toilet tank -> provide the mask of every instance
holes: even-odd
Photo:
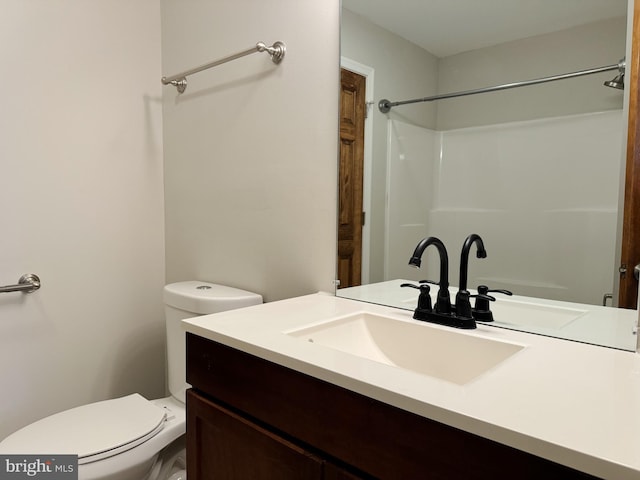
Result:
[[[186,382],[186,360],[185,333],[180,324],[182,319],[225,311],[263,303],[262,295],[231,287],[200,281],[185,281],[169,284],[164,287],[163,297],[165,306],[167,345],[168,384],[170,393],[181,402],[185,403],[185,390],[190,387]]]

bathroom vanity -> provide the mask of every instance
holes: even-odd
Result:
[[[498,478],[639,478],[640,470],[640,362],[634,353],[483,326],[470,332],[414,321],[407,311],[318,294],[183,321],[187,332],[187,381],[193,385],[187,396],[188,469],[190,478],[315,479]]]

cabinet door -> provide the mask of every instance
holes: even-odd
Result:
[[[365,477],[362,477],[355,474],[347,471],[333,464],[326,462],[325,467],[323,480],[365,480]]]
[[[302,480],[321,479],[323,474],[323,461],[299,447],[197,394],[192,391],[187,391],[187,468],[190,480]]]

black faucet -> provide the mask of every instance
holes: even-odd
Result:
[[[460,267],[459,284],[459,290],[456,296],[455,308],[457,316],[467,318],[473,317],[470,301],[471,296],[467,288],[468,266],[468,259],[470,250],[474,243],[477,247],[476,258],[486,258],[487,254],[481,237],[476,234],[471,234],[466,238],[461,251]]]
[[[419,268],[421,264],[421,258],[428,245],[434,245],[438,250],[440,258],[440,279],[438,283],[428,280],[421,280],[418,285],[403,283],[400,287],[412,287],[420,290],[417,307],[414,311],[413,319],[466,329],[476,329],[476,321],[489,322],[493,320],[493,316],[488,304],[496,299],[487,293],[497,292],[507,295],[511,295],[511,291],[503,290],[492,290],[483,285],[479,286],[477,295],[471,295],[467,288],[469,252],[475,242],[477,249],[476,254],[477,258],[486,258],[487,255],[482,238],[476,234],[470,234],[465,240],[461,251],[459,285],[455,305],[451,304],[449,291],[448,270],[448,256],[446,248],[442,241],[435,237],[429,237],[422,239],[416,247],[412,256],[409,261],[409,265]],[[432,308],[429,283],[439,285],[435,307]],[[470,301],[471,297],[476,299],[475,308],[471,307]]]
[[[412,256],[408,264],[420,269],[421,263],[421,258],[424,251],[428,246],[433,245],[438,249],[440,260],[440,278],[438,283],[439,287],[435,308],[435,312],[441,314],[451,314],[452,309],[448,287],[449,287],[448,276],[448,256],[446,248],[442,241],[434,236],[422,239],[416,247]]]
[[[419,268],[421,264],[421,258],[424,251],[429,245],[434,245],[438,250],[440,257],[440,278],[438,283],[439,287],[435,307],[431,308],[428,283],[437,283],[425,280],[420,282],[419,286],[410,284],[402,284],[401,287],[412,287],[420,290],[420,294],[417,307],[414,312],[413,318],[419,320],[465,329],[472,329],[477,327],[474,318],[470,315],[467,317],[462,317],[457,314],[452,307],[448,287],[449,287],[448,274],[448,257],[446,248],[442,241],[435,237],[429,237],[420,241],[415,250],[409,262],[409,265]]]

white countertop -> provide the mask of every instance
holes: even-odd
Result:
[[[184,320],[185,330],[420,415],[600,477],[623,480],[640,478],[640,354],[478,324],[477,330],[454,330],[461,335],[471,335],[522,344],[525,348],[499,365],[463,386],[400,368],[387,365],[291,337],[283,332],[344,315],[367,312],[418,323],[425,328],[451,329],[413,320],[411,311],[356,301],[321,293]]]

